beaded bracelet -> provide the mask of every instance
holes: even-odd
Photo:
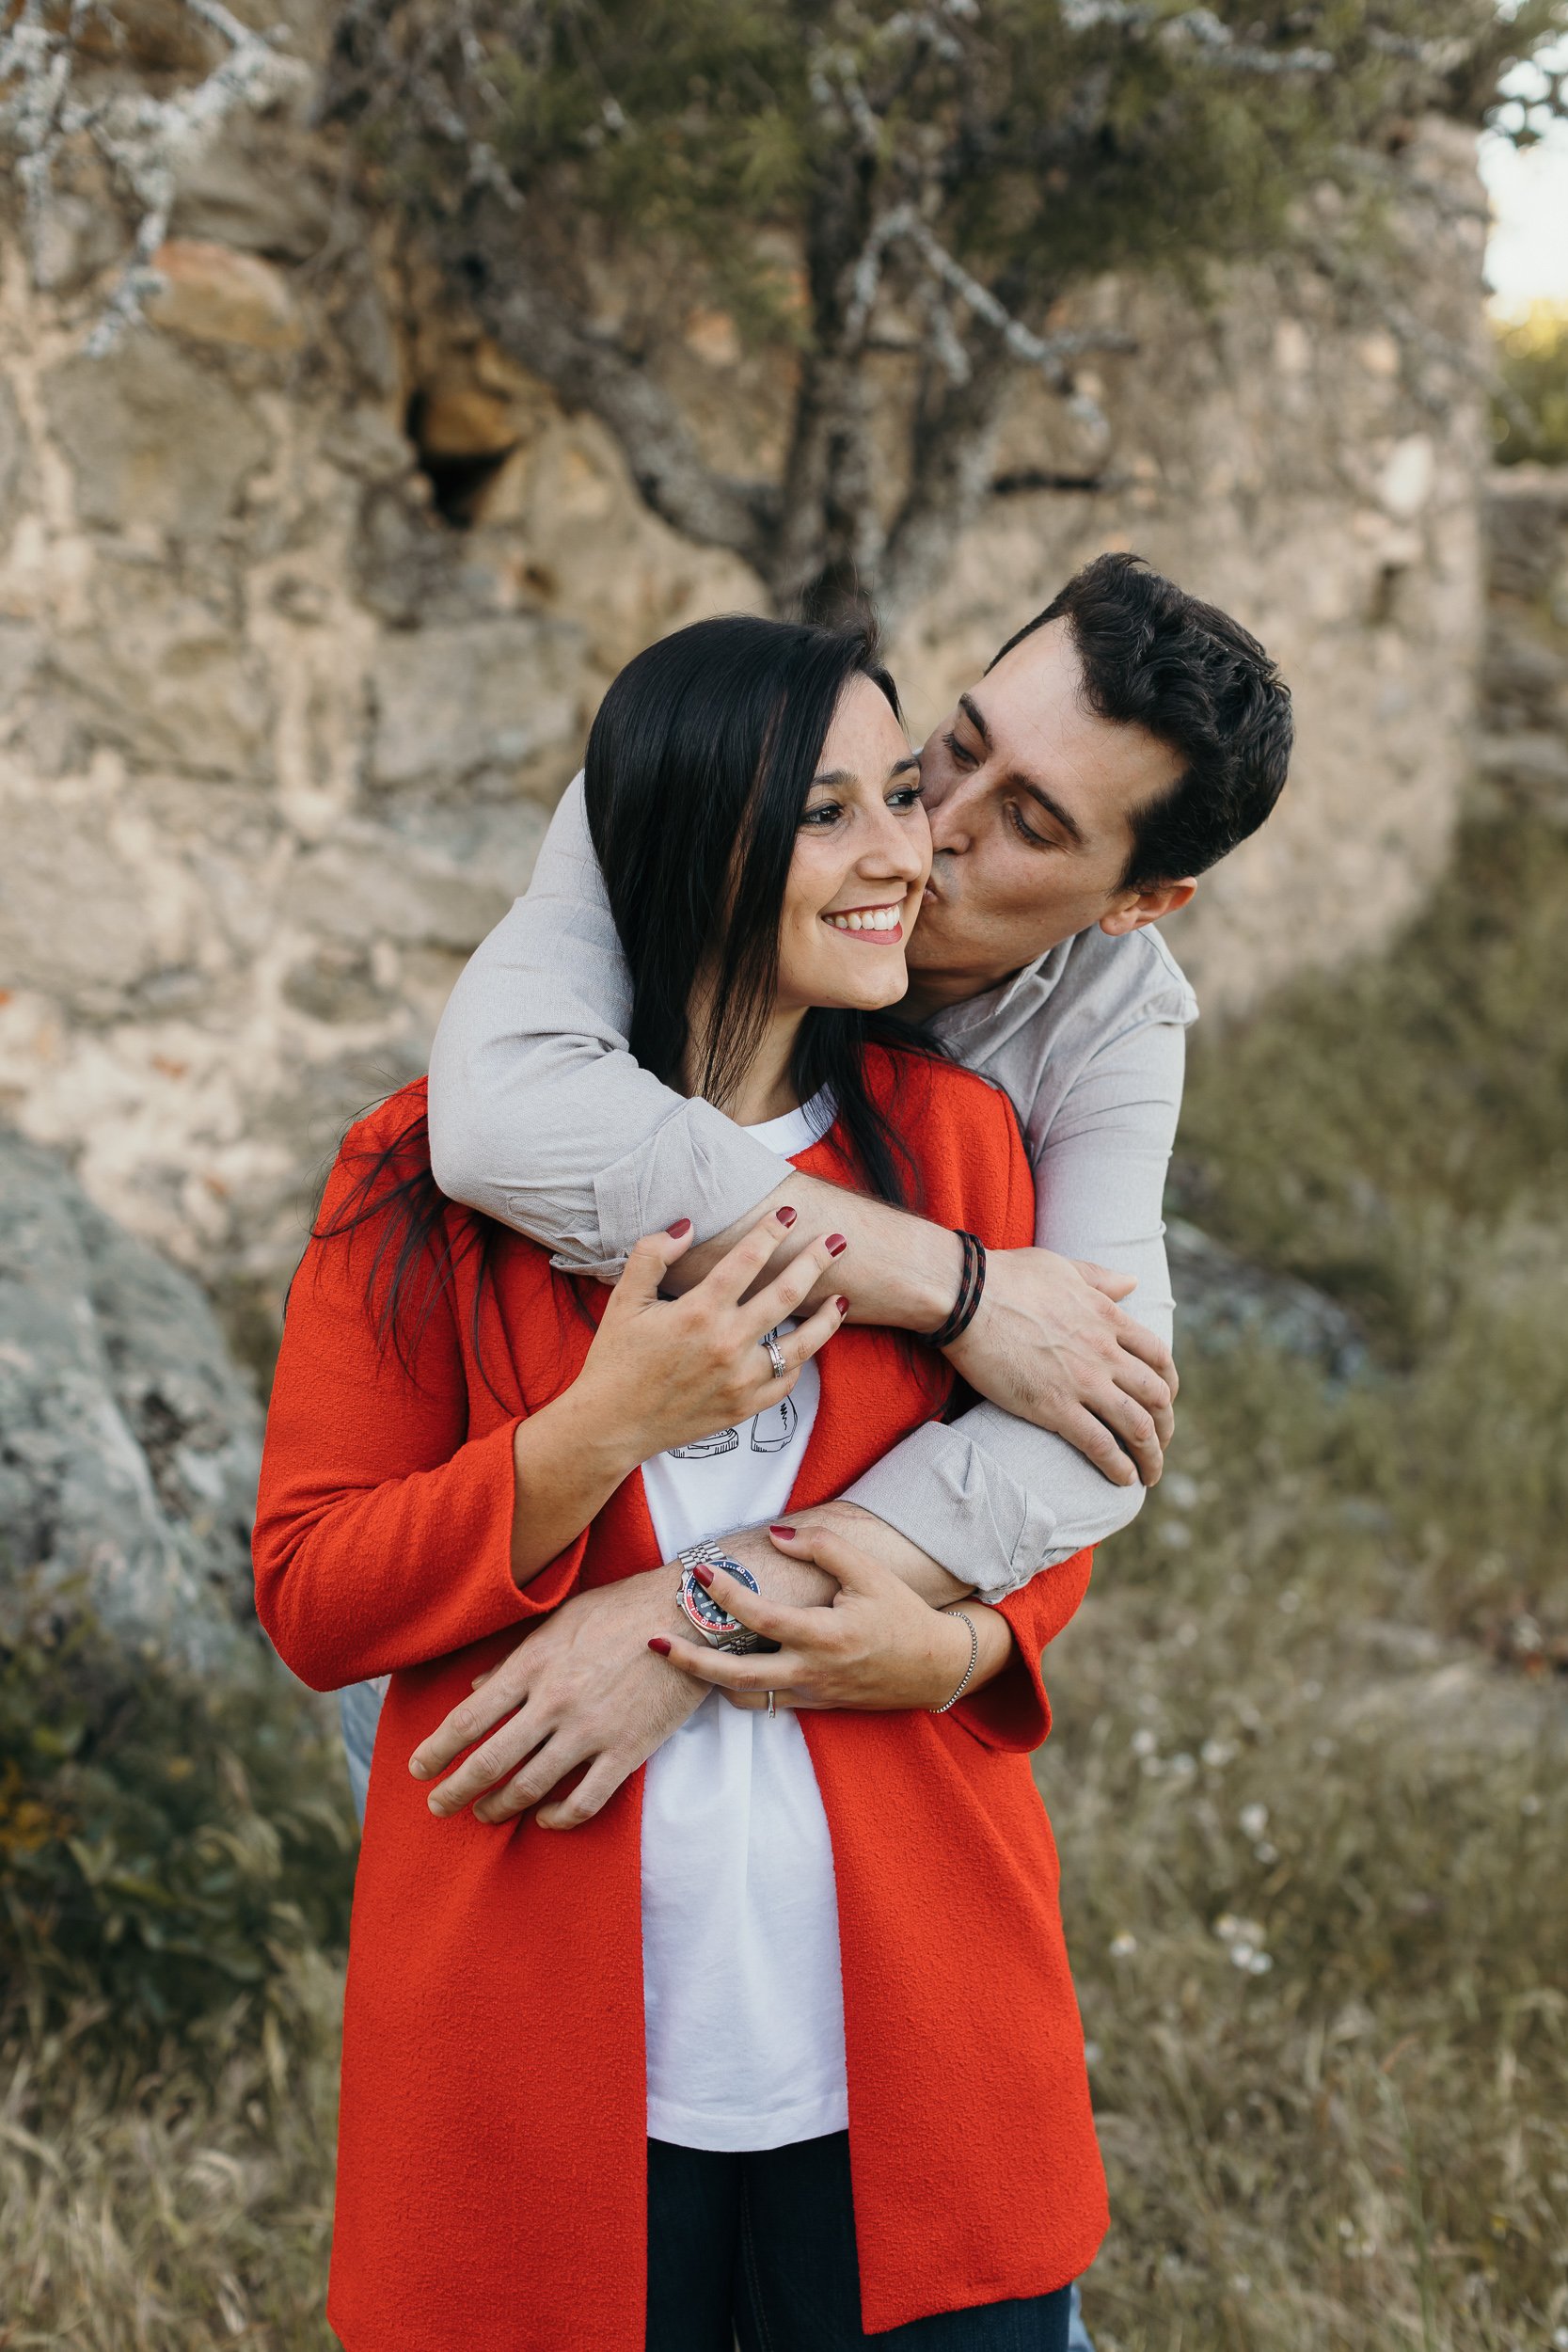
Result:
[[[987,1255],[984,1246],[976,1235],[961,1229],[955,1229],[962,1246],[963,1261],[958,1292],[953,1310],[939,1328],[929,1336],[929,1343],[939,1349],[949,1347],[967,1331],[980,1305],[986,1282]]]
[[[950,1697],[942,1706],[927,1709],[937,1716],[945,1713],[961,1698],[974,1672],[978,1658],[978,1634],[974,1620],[963,1608],[954,1607],[942,1613],[961,1618],[970,1631],[972,1644],[970,1659],[959,1682]]]

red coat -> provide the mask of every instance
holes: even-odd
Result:
[[[515,1426],[577,1375],[593,1332],[573,1289],[533,1244],[504,1238],[474,1344],[475,1256],[420,1340],[413,1380],[377,1343],[363,1303],[374,1228],[348,1243],[311,1244],[293,1290],[268,1422],[256,1540],[258,1610],[282,1658],[309,1684],[326,1690],[390,1669],[358,1869],[346,1993],[336,2226],[327,2314],[349,2352],[634,2352],[644,2341],[646,2132],[640,1897],[641,1771],[589,1825],[565,1833],[434,1818],[405,1759],[486,1666],[568,1594],[659,1562],[640,1474],[626,1483],[581,1540],[520,1591],[509,1571]],[[1056,1851],[1027,1760],[1051,1721],[1037,1661],[1084,1597],[1088,1553],[1044,1573],[1003,1604],[1018,1646],[1003,1675],[950,1713],[806,1713],[801,1720],[831,1829],[839,1908],[855,2220],[868,2332],[955,2308],[1052,2292],[1087,2266],[1108,2219],[1078,2016],[1058,1914]],[[873,1072],[917,1155],[927,1213],[1001,1248],[1033,1238],[1032,1179],[1007,1101],[967,1072],[883,1056]],[[820,1355],[820,1406],[791,1507],[833,1497],[948,1399],[953,1375],[933,1352],[877,1328],[846,1327]],[[359,1152],[387,1141],[423,1108],[422,1086],[408,1088],[351,1133],[326,1193],[326,1215],[344,1198]],[[852,1181],[832,1134],[796,1161],[804,1172]],[[448,1230],[460,1240],[472,1220],[452,1207]]]

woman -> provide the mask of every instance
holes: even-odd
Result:
[[[832,1239],[745,1301],[782,1229],[769,1219],[682,1302],[655,1295],[682,1234],[644,1244],[607,1306],[553,1271],[545,1253],[435,1194],[415,1087],[350,1134],[293,1294],[271,1410],[257,1539],[258,1609],[285,1660],[318,1688],[389,1673],[356,1887],[345,2021],[339,2186],[329,2314],[348,2352],[727,2352],[730,2343],[825,2352],[889,2329],[891,2344],[976,2352],[1064,2343],[1068,2286],[1099,2244],[1105,2215],[1078,2023],[1055,1907],[1055,1853],[1026,1760],[1050,1721],[1035,1661],[1087,1584],[1085,1558],[990,1609],[941,1614],[904,1595],[894,1633],[907,1673],[902,1712],[746,1712],[710,1697],[595,1818],[562,1839],[531,1815],[497,1831],[464,1814],[442,1822],[402,1763],[516,1634],[576,1590],[689,1561],[664,1638],[673,1674],[714,1665],[692,1638],[704,1618],[788,1626],[692,1547],[713,1532],[830,1496],[949,1399],[953,1375],[935,1351],[879,1330],[839,1327],[840,1299],[792,1324]],[[1005,1097],[918,1049],[878,1012],[904,993],[903,941],[923,892],[930,848],[892,686],[857,637],[740,618],[697,625],[642,654],[610,689],[588,746],[590,819],[633,978],[632,1047],[644,1066],[758,1126],[806,1171],[877,1188],[998,1247],[1028,1241],[1033,1210],[1027,1164]]]

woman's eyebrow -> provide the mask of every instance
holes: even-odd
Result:
[[[841,769],[816,774],[812,780],[810,790],[820,787],[844,788],[851,787],[860,781],[855,772]],[[889,778],[919,767],[919,755],[911,752],[894,763],[888,771]]]

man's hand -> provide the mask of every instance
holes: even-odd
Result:
[[[1062,1437],[1116,1484],[1157,1484],[1173,1430],[1177,1375],[1168,1346],[1115,1304],[1135,1286],[1131,1278],[1037,1248],[989,1253],[985,1296],[969,1330],[945,1353],[972,1387],[1004,1409]]]
[[[680,1566],[671,1562],[627,1579],[571,1597],[532,1629],[415,1751],[408,1767],[415,1778],[434,1779],[477,1740],[483,1742],[430,1794],[431,1812],[445,1818],[472,1804],[475,1819],[502,1823],[535,1804],[543,1826],[567,1829],[587,1820],[701,1704],[705,1689],[649,1650],[649,1638],[690,1629],[675,1604]],[[740,1531],[723,1539],[728,1553],[766,1581],[769,1595],[794,1607],[828,1610],[837,1592],[832,1575],[811,1564],[819,1512],[800,1516],[801,1542],[775,1548],[763,1529]],[[833,1522],[862,1525],[908,1575],[922,1572],[943,1598],[963,1591],[905,1539],[849,1505],[832,1504]],[[550,1798],[561,1782],[586,1764],[584,1778],[570,1794]]]
[[[551,1829],[577,1826],[597,1813],[630,1774],[696,1709],[706,1692],[648,1650],[649,1636],[672,1632],[679,1620],[673,1604],[678,1568],[666,1565],[572,1597],[531,1630],[416,1750],[408,1768],[417,1778],[434,1778],[476,1740],[483,1742],[430,1794],[431,1812],[447,1817],[472,1804],[476,1820],[500,1823],[537,1804],[539,1823]],[[588,1771],[574,1791],[544,1804],[559,1784],[584,1764]]]

